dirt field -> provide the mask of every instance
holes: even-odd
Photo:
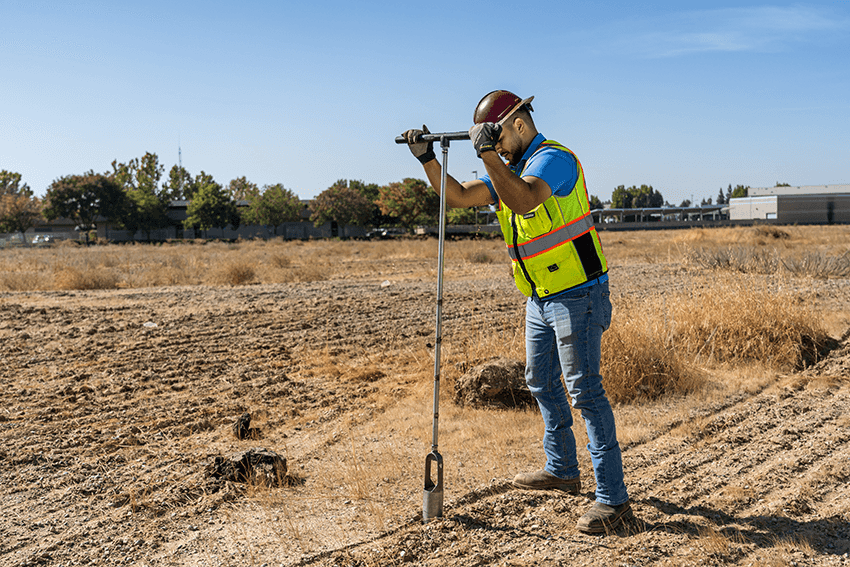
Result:
[[[780,373],[757,365],[700,365],[714,387],[696,395],[616,406],[626,477],[637,520],[612,534],[586,537],[574,525],[592,502],[594,484],[588,456],[579,438],[583,493],[576,496],[511,489],[513,474],[542,466],[542,425],[536,410],[477,410],[452,404],[450,383],[467,365],[499,354],[521,360],[523,301],[507,274],[506,261],[467,263],[452,257],[447,265],[443,327],[445,388],[441,404],[440,451],[447,463],[444,518],[421,523],[424,458],[430,450],[435,294],[435,258],[359,259],[358,270],[341,269],[323,281],[90,290],[0,292],[0,565],[218,566],[549,565],[850,565],[850,279],[786,278],[780,283],[794,288],[821,314],[837,344],[816,366]],[[603,234],[603,243],[612,243],[611,291],[616,314],[640,305],[640,297],[714,281],[713,272],[661,257],[649,262],[633,249],[657,233],[627,237]],[[260,446],[288,459],[285,486],[248,485],[216,478],[210,472],[215,459]],[[232,426],[245,411],[252,417],[249,438],[237,440]]]

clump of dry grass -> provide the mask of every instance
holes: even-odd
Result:
[[[297,265],[282,269],[273,269],[261,274],[262,281],[268,283],[283,283],[298,282],[303,283],[328,280],[331,276],[330,266],[317,264],[306,264],[304,265]]]
[[[446,243],[445,255],[448,262],[459,261],[477,264],[488,264],[508,260],[503,242],[492,239],[480,240],[482,239],[463,239],[455,241],[450,241]]]
[[[603,335],[601,371],[608,396],[614,404],[656,399],[665,395],[686,393],[698,389],[702,384],[702,376],[686,363],[680,352],[671,347],[667,340],[664,330],[642,318],[640,313],[635,311],[618,312],[611,326]]]
[[[788,231],[776,226],[770,225],[758,225],[752,228],[757,240],[765,239],[782,240],[787,240],[792,238],[791,234]]]
[[[114,273],[112,269],[99,266],[84,266],[80,267],[65,265],[59,265],[54,272],[54,288],[62,290],[86,290],[113,289],[117,288],[120,281],[119,277]]]
[[[699,536],[698,540],[698,544],[711,559],[720,563],[727,564],[742,553],[741,549],[747,542],[741,533],[737,531],[727,534],[722,531],[709,527],[699,527],[698,532]]]
[[[765,274],[775,274],[782,264],[778,254],[773,250],[768,250],[751,246],[730,246],[719,248],[704,248],[692,249],[686,257],[686,261],[691,264],[710,269],[719,270],[728,270],[742,273]]]
[[[775,274],[784,270],[795,276],[825,279],[832,277],[850,277],[850,251],[839,256],[821,251],[807,252],[797,256],[783,257],[778,250],[741,245],[718,248],[705,248],[691,249],[686,256],[686,263],[714,270],[727,270],[741,273],[764,274]]]
[[[255,280],[256,274],[254,265],[250,260],[236,259],[231,259],[230,261],[219,263],[210,275],[210,281],[211,283],[235,286],[251,283]]]
[[[827,343],[828,336],[816,315],[803,298],[794,294],[768,288],[766,284],[735,278],[719,280],[711,288],[699,288],[671,299],[669,308],[672,341],[676,349],[686,353],[697,361],[717,361],[731,363],[750,361],[760,361],[776,369],[797,369],[818,359],[820,349]]]
[[[292,263],[291,259],[287,256],[279,253],[275,253],[270,256],[268,260],[269,265],[275,268],[285,268],[289,267]]]
[[[850,277],[850,252],[846,252],[842,255],[838,256],[819,251],[806,254],[800,257],[786,259],[782,260],[783,267],[792,274],[800,276],[806,276],[821,279],[826,279],[830,277]]]
[[[675,295],[651,298],[642,305],[630,305],[628,309],[616,310],[611,327],[603,336],[602,373],[606,389],[612,401],[619,403],[658,399],[664,396],[685,394],[699,390],[706,384],[703,367],[714,364],[745,364],[756,362],[777,370],[795,370],[816,362],[829,338],[820,320],[801,296],[768,288],[767,285],[734,278],[717,280],[711,287],[698,287]]]
[[[45,289],[44,275],[35,271],[28,270],[26,271],[0,272],[0,290],[15,291],[24,291]]]

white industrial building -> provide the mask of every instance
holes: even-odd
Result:
[[[850,185],[839,185],[754,188],[749,188],[748,197],[729,199],[729,219],[734,220],[775,220],[785,223],[816,224],[850,223]]]

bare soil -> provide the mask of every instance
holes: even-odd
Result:
[[[838,330],[838,346],[819,365],[693,408],[686,420],[672,414],[662,427],[622,447],[626,478],[637,520],[610,534],[590,537],[575,531],[576,521],[592,503],[594,484],[587,460],[582,462],[584,490],[580,496],[511,489],[509,476],[541,462],[540,444],[504,452],[515,457],[502,468],[462,482],[447,471],[444,518],[421,523],[423,461],[430,448],[430,386],[394,370],[395,357],[422,357],[425,369],[434,331],[435,281],[411,279],[387,272],[370,279],[233,287],[169,287],[128,290],[0,293],[0,565],[49,565],[460,565],[850,565],[850,331]],[[522,317],[523,303],[500,265],[465,280],[446,281],[443,340],[448,346],[482,318]],[[267,488],[217,479],[208,473],[215,458],[260,446],[285,456],[289,472],[284,486]],[[678,264],[643,264],[612,268],[610,280],[615,309],[626,309],[640,293],[673,288],[691,275]],[[850,281],[799,280],[812,291],[823,313],[850,313]],[[369,425],[412,396],[421,396],[422,428],[389,427],[377,433]],[[662,404],[616,407],[619,421],[668,411]],[[387,462],[379,479],[356,475],[373,452]],[[252,415],[253,435],[239,440],[232,426],[245,411]],[[444,458],[458,471],[460,457],[445,449]]]

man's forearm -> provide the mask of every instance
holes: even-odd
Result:
[[[464,189],[462,185],[454,179],[451,175],[446,175],[446,202],[448,207],[462,207],[469,206],[464,203],[463,197]],[[430,183],[434,190],[439,194],[442,181],[442,169],[439,160],[435,159],[423,164],[423,167]]]
[[[500,199],[513,211],[519,214],[527,213],[539,205],[539,200],[528,183],[511,171],[495,151],[483,152],[481,157],[494,188]]]

